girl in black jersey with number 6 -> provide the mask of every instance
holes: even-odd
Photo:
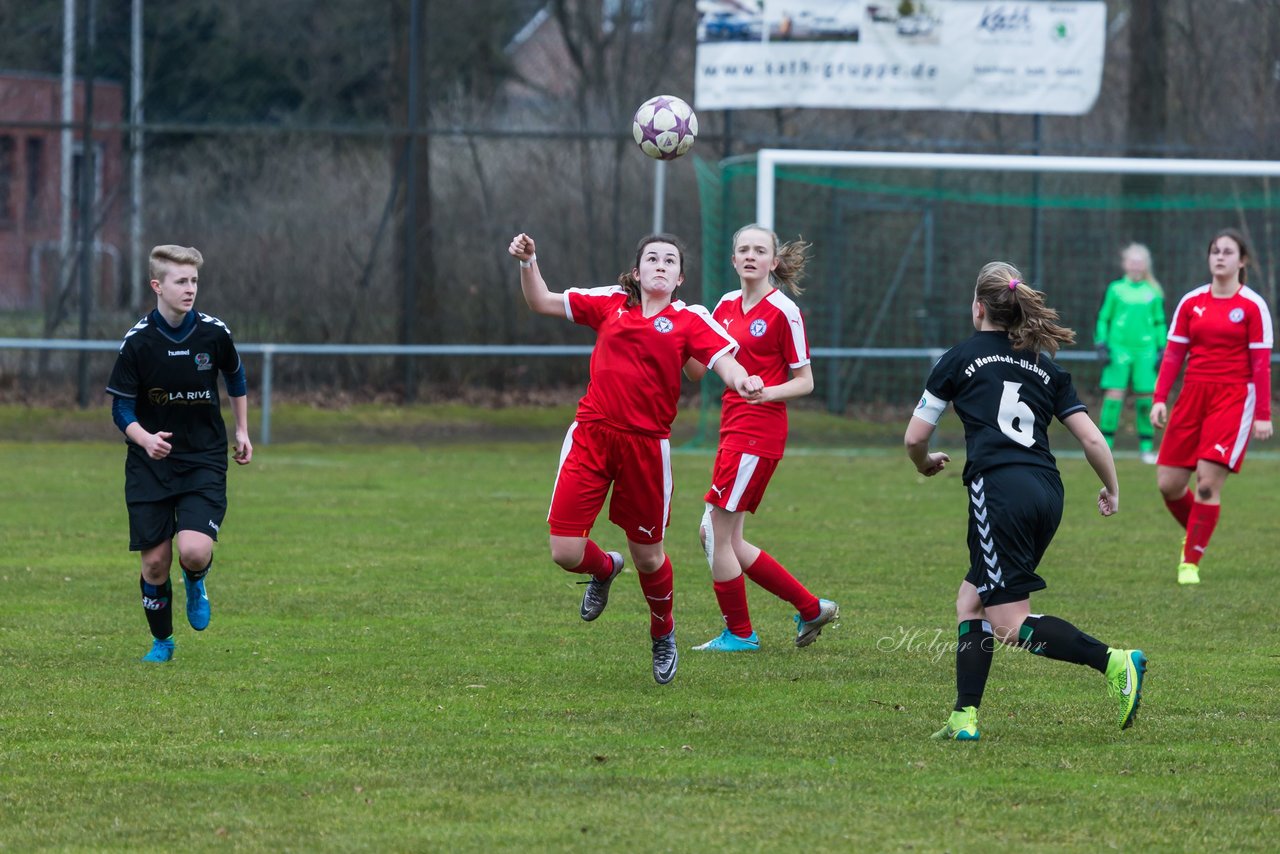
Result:
[[[1112,649],[1058,617],[1030,613],[1030,594],[1047,586],[1036,570],[1061,521],[1064,489],[1045,433],[1051,419],[1057,417],[1081,445],[1086,458],[1103,484],[1096,502],[1102,516],[1118,511],[1118,484],[1110,448],[1077,395],[1069,375],[1041,351],[1055,355],[1059,346],[1074,342],[1075,332],[1058,324],[1058,313],[1045,305],[1042,294],[1024,282],[1017,269],[1004,262],[990,262],[979,272],[971,311],[976,334],[947,352],[934,367],[904,437],[908,454],[919,472],[929,478],[943,470],[950,459],[946,453],[929,451],[929,441],[946,406],[952,403],[965,428],[966,462],[961,476],[968,495],[970,568],[957,594],[958,643],[956,657],[957,699],[949,721],[934,737],[961,740],[978,740],[977,712],[986,685],[996,640],[1048,658],[1088,665],[1106,676],[1109,692],[1119,701],[1121,729],[1131,726],[1138,710],[1147,659],[1141,650]]]

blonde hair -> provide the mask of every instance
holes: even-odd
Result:
[[[173,266],[184,265],[193,265],[198,269],[203,265],[203,255],[193,247],[184,247],[176,245],[157,245],[151,250],[149,261],[149,272],[151,280],[162,281]]]
[[[1006,331],[1013,348],[1036,353],[1047,351],[1052,357],[1060,346],[1073,343],[1076,337],[1074,331],[1058,323],[1059,313],[1045,304],[1044,295],[1022,280],[1022,274],[1010,263],[994,260],[985,265],[978,275],[975,291],[975,299],[985,306],[989,323]]]
[[[1120,251],[1122,264],[1125,256],[1132,254],[1141,256],[1146,270],[1145,280],[1152,285],[1163,295],[1163,288],[1155,275],[1153,267],[1152,255],[1148,247],[1143,243],[1133,242]]]
[[[770,281],[775,287],[789,291],[794,296],[800,295],[805,290],[798,285],[805,273],[805,267],[808,260],[808,252],[812,245],[799,236],[795,241],[780,243],[777,235],[774,231],[758,224],[752,223],[739,228],[733,236],[731,248],[735,251],[739,237],[747,230],[757,230],[768,234],[771,239],[773,252],[778,261],[776,268],[770,272]]]

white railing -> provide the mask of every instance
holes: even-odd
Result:
[[[274,359],[277,355],[376,356],[521,356],[536,357],[559,356],[588,356],[593,348],[585,345],[396,345],[248,343],[235,345],[242,355],[258,355],[262,356],[260,396],[261,425],[257,443],[270,444],[271,429]],[[811,348],[811,356],[816,360],[865,358],[886,359],[928,359],[931,364],[945,352],[945,348],[818,348]],[[119,351],[120,341],[0,338],[0,350]],[[1095,361],[1098,357],[1094,350],[1084,351],[1060,351],[1055,358],[1060,361]],[[1272,363],[1280,362],[1280,354],[1273,354]]]

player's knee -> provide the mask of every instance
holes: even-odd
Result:
[[[633,553],[633,563],[637,572],[646,574],[655,572],[661,568],[666,560],[666,555],[660,552],[656,555],[647,554],[637,555]]]
[[[550,550],[551,558],[557,565],[566,570],[572,570],[580,565],[584,557],[584,547],[576,544],[568,544],[552,543]]]
[[[1217,490],[1212,484],[1197,484],[1196,491],[1196,497],[1199,502],[1207,502],[1217,498]]]
[[[208,549],[196,548],[180,554],[179,563],[184,570],[191,572],[199,572],[209,566],[212,559],[212,550]]]

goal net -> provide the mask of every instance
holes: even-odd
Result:
[[[765,150],[752,157],[697,163],[702,218],[704,299],[709,306],[738,283],[729,262],[733,231],[753,221],[773,227],[783,241],[801,237],[813,243],[801,304],[813,352],[816,385],[812,404],[861,418],[906,418],[934,358],[971,333],[970,308],[976,274],[985,262],[998,259],[1014,263],[1077,333],[1077,344],[1061,354],[1085,399],[1096,392],[1099,370],[1093,347],[1096,318],[1107,284],[1121,275],[1120,250],[1133,241],[1148,246],[1171,313],[1182,293],[1207,281],[1207,244],[1225,226],[1243,230],[1255,254],[1248,281],[1275,309],[1280,163],[1270,162]],[[703,397],[709,411],[716,406],[712,389]]]

